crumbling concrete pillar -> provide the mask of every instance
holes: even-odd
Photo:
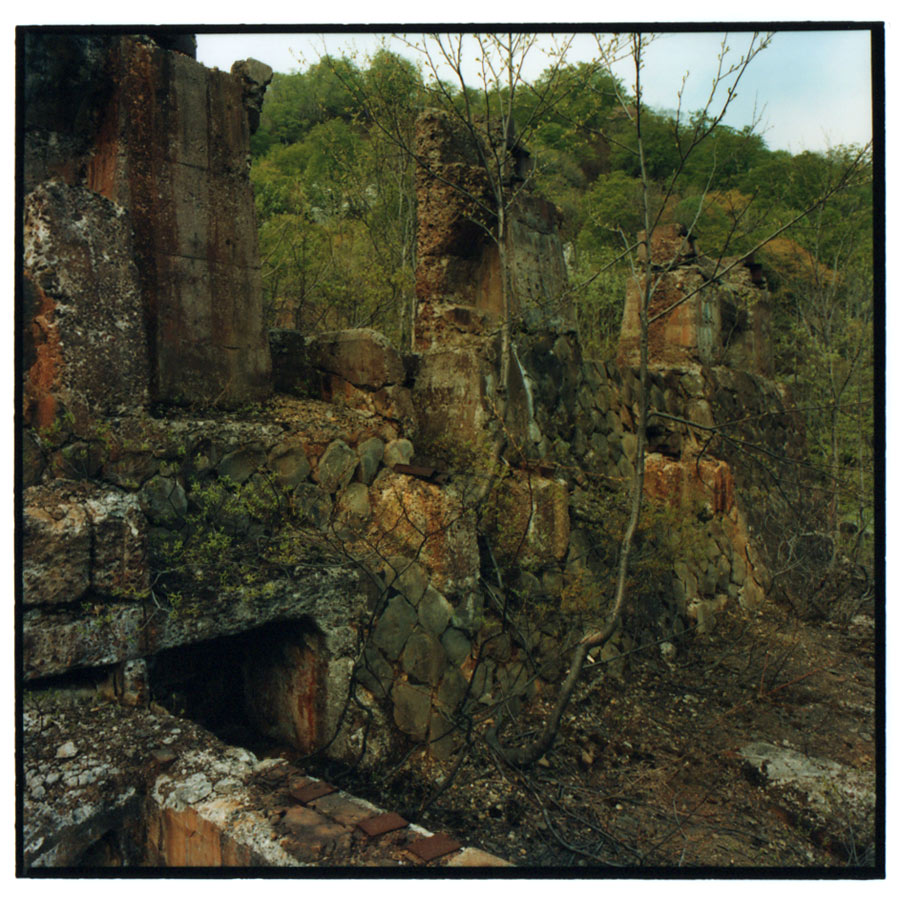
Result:
[[[697,254],[694,241],[679,225],[664,225],[655,230],[650,241],[654,288],[649,311],[652,320],[649,329],[649,356],[652,365],[688,368],[704,365],[726,365],[767,376],[773,371],[769,336],[770,316],[767,293],[761,279],[758,266],[749,259],[710,259]],[[617,356],[619,364],[634,366],[640,364],[640,311],[644,290],[644,279],[632,278],[628,282]],[[638,257],[645,261],[647,246],[642,231],[639,237]]]
[[[23,281],[25,405],[25,422],[37,428],[48,428],[63,410],[81,418],[89,414],[125,414],[143,408],[149,400],[149,361],[139,277],[134,263],[131,225],[123,208],[87,189],[53,181],[42,184],[26,197],[24,230],[25,270]]]
[[[484,320],[488,328],[499,321],[504,313],[500,256],[496,243],[498,199],[474,145],[476,138],[440,110],[427,110],[416,123],[418,223],[416,289],[420,307],[416,330],[417,347],[427,349],[438,339],[443,343],[458,325],[468,332],[472,321]],[[518,181],[504,188],[508,228],[506,244],[511,290],[508,306],[510,317],[544,322],[571,323],[571,310],[565,298],[567,282],[559,231],[560,213],[553,205]],[[473,310],[468,314],[458,311],[460,307]]]

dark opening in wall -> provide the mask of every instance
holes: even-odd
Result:
[[[87,667],[71,670],[63,674],[30,680],[24,686],[26,704],[30,702],[39,702],[42,695],[51,693],[56,700],[73,702],[95,702],[101,699],[112,699],[114,694],[113,667]]]
[[[96,841],[88,846],[73,866],[80,868],[104,868],[146,865],[147,861],[146,856],[146,837],[144,823],[136,817],[132,820],[126,821],[121,828],[109,830]]]
[[[224,741],[253,749],[277,741],[284,741],[308,752],[315,746],[321,700],[319,693],[321,657],[318,630],[310,618],[271,623],[244,633],[162,651],[149,660],[150,696],[173,714],[192,719]]]

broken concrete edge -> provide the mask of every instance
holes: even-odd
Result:
[[[353,846],[354,819],[386,815],[380,807],[339,789],[311,799],[304,807],[313,825],[293,832],[281,826],[290,784],[300,780],[307,786],[326,784],[278,757],[259,759],[248,750],[226,744],[195,723],[172,715],[105,704],[94,708],[58,701],[25,712],[22,842],[25,870],[79,866],[111,834],[120,835],[119,847],[131,846],[132,856],[121,861],[127,866],[280,868],[348,865],[341,853],[351,851],[367,865],[396,864],[404,844],[389,844],[392,863],[378,837]],[[481,850],[466,854],[461,850],[432,861],[434,865],[474,865]],[[408,844],[434,833],[416,824],[407,824]],[[342,841],[321,839],[338,833]]]

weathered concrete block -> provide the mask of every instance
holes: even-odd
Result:
[[[86,511],[80,503],[54,498],[52,493],[38,488],[27,489],[23,498],[23,600],[26,605],[63,603],[76,601],[89,589],[91,577],[91,526]]]
[[[307,356],[310,366],[338,375],[355,386],[376,389],[389,385],[402,384],[405,379],[405,370],[400,355],[384,335],[371,329],[361,328],[319,334],[310,338],[307,344]]]
[[[413,392],[413,400],[417,411],[420,437],[417,442],[429,447],[439,447],[443,450],[449,444],[461,447],[467,455],[488,457],[485,448],[488,424],[491,418],[489,399],[491,395],[490,386],[497,382],[493,366],[484,354],[474,352],[469,348],[458,348],[441,346],[421,355]],[[447,420],[454,422],[453,434],[448,434]]]
[[[270,390],[271,365],[263,318],[254,203],[247,172],[250,134],[241,78],[206,69],[191,58],[130,37],[112,39],[103,58],[93,59],[87,82],[106,86],[85,180],[88,187],[126,208],[134,229],[136,258],[142,274],[142,307],[149,332],[146,345],[154,349],[150,364],[154,399],[175,402],[237,404],[262,399]],[[69,37],[70,50],[79,47],[82,37]]]
[[[693,461],[673,460],[655,453],[646,455],[644,489],[648,497],[675,507],[682,506],[686,509],[695,508],[699,505],[707,505],[712,514],[729,514],[734,506],[734,480],[729,465],[723,461],[708,459]]]
[[[91,584],[94,591],[107,596],[142,597],[147,594],[150,584],[147,525],[136,496],[115,491],[94,490],[89,493],[84,503],[93,530],[93,546],[91,576]]]
[[[725,363],[764,374],[771,372],[770,317],[767,291],[753,283],[746,268],[739,265],[722,278],[709,279],[717,265],[708,259],[705,263],[688,261],[677,247],[680,236],[662,235],[659,251],[682,264],[661,275],[654,285],[649,312],[656,320],[651,322],[648,338],[651,364],[684,368]],[[640,352],[640,308],[644,289],[642,280],[629,279],[617,357],[620,363],[638,364]],[[721,261],[717,268],[722,269],[737,261],[731,259]]]
[[[54,182],[41,185],[25,198],[25,245],[24,317],[26,329],[24,352],[26,422],[37,427],[50,426],[61,405],[77,415],[126,413],[140,409],[149,401],[150,373],[143,307],[129,219],[121,207],[86,189]]]
[[[90,590],[105,596],[137,597],[145,595],[149,587],[149,571],[146,521],[135,496],[83,483],[59,481],[27,489],[24,494],[23,565],[24,599],[25,606],[75,603]]]

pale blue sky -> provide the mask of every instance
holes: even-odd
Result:
[[[751,65],[744,76],[726,122],[738,128],[751,122],[755,110],[761,117],[760,127],[770,149],[822,151],[834,145],[866,142],[872,137],[869,32],[824,30],[811,32],[777,32],[769,46]],[[706,101],[723,35],[719,33],[670,33],[661,35],[648,50],[643,80],[647,102],[656,107],[674,110],[683,74],[689,72],[683,107],[696,110]],[[198,58],[207,65],[228,70],[234,60],[254,56],[282,73],[300,69],[317,59],[323,48],[337,54],[354,47],[364,55],[378,46],[378,34],[246,34],[198,35]],[[588,59],[596,52],[592,37],[578,35],[570,59]],[[728,45],[737,56],[746,48],[751,34],[736,32],[728,35]],[[625,62],[616,73],[630,86],[633,81],[633,72]],[[547,60],[537,57],[531,75],[541,70]],[[404,53],[402,46],[393,42],[392,48]]]

